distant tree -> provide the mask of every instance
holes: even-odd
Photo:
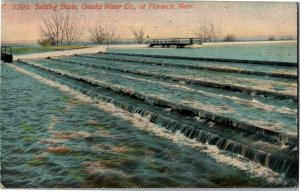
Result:
[[[80,38],[82,34],[81,32],[80,21],[79,17],[75,14],[68,12],[63,12],[57,11],[55,12],[50,14],[42,19],[42,24],[40,27],[40,34],[41,38],[38,41],[40,45],[44,46],[49,45],[54,46],[65,45],[63,44],[69,45],[74,42]]]
[[[205,23],[205,22],[201,24],[200,25],[196,30],[194,33],[201,43],[202,42],[206,42],[213,41],[217,39],[221,32],[220,31],[220,27],[215,24],[211,23]]]
[[[286,36],[285,36],[280,39],[281,40],[294,40],[294,37],[290,35]]]
[[[38,42],[39,45],[42,46],[55,46],[55,44],[54,40],[48,39],[39,39]]]
[[[116,29],[115,25],[111,22],[104,21],[106,22],[99,21],[98,23],[92,26],[89,26],[88,29],[90,37],[90,40],[95,43],[101,45],[105,43],[108,44],[112,42],[116,37]]]
[[[227,42],[232,42],[236,40],[236,38],[234,34],[228,34],[224,37],[224,41]]]
[[[270,35],[268,38],[268,41],[275,41],[276,39],[274,35]]]
[[[145,36],[143,28],[139,29],[137,29],[133,26],[131,26],[128,28],[132,31],[131,32],[134,36],[134,37],[138,43],[139,44],[143,44],[145,39]]]
[[[293,37],[289,35],[288,37],[287,35],[285,39],[288,40],[294,40],[294,37]]]
[[[63,31],[62,29],[63,38],[61,39],[61,43],[65,43],[68,45],[69,45],[78,40],[82,35],[82,29],[79,24],[80,22],[80,20],[78,16],[74,14],[66,13],[63,17]]]

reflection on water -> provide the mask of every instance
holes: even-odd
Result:
[[[124,117],[122,113],[111,110],[109,104],[100,107],[95,104],[88,103],[83,100],[76,99],[72,95],[63,93],[56,88],[51,87],[17,72],[4,64],[2,71],[1,96],[1,149],[1,180],[4,186],[9,187],[232,187],[285,186],[284,179],[275,173],[271,177],[271,173],[262,177],[258,174],[254,175],[250,173],[252,167],[246,168],[248,162],[244,161],[244,170],[230,165],[225,165],[209,154],[208,150],[200,150],[187,145],[187,141],[180,142],[180,136],[172,135],[175,141],[171,141],[170,137],[144,129],[150,124],[143,121],[137,122],[134,116]],[[267,176],[274,178],[273,182],[267,181]]]

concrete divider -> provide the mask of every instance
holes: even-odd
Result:
[[[133,56],[148,57],[174,59],[194,60],[197,61],[210,61],[217,62],[236,63],[254,64],[263,65],[284,66],[291,67],[297,67],[298,65],[297,63],[289,62],[268,61],[249,60],[231,59],[213,58],[194,57],[178,56],[162,55],[158,55],[140,54],[124,53],[106,52],[106,54],[118,55]]]

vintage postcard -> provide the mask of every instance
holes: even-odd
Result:
[[[295,188],[299,187],[298,116],[298,33],[299,5],[295,2],[269,2],[175,1],[128,1],[90,0],[86,1],[56,0],[1,0],[1,60],[0,113],[1,135],[1,188],[205,188]]]

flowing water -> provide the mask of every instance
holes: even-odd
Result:
[[[122,88],[125,91],[139,92],[154,99],[162,99],[170,102],[169,106],[171,107],[175,104],[181,104],[192,107],[196,109],[201,109],[232,118],[236,118],[237,120],[259,125],[273,129],[291,134],[296,135],[297,131],[296,124],[296,112],[274,112],[270,116],[270,111],[262,112],[265,109],[261,107],[259,108],[253,107],[249,109],[249,103],[245,102],[241,104],[240,101],[230,99],[230,98],[219,97],[212,94],[208,95],[204,92],[200,90],[194,89],[186,90],[188,89],[183,89],[179,86],[172,86],[167,82],[161,82],[161,83],[150,80],[144,80],[134,76],[120,74],[109,71],[108,72],[102,69],[89,68],[89,67],[65,63],[61,61],[55,62],[56,64],[42,60],[37,61],[43,65],[53,68],[58,68],[65,71],[85,77],[100,80],[107,86]],[[192,92],[194,96],[190,96]],[[77,57],[73,58],[77,60]]]
[[[110,54],[90,54],[86,55],[17,61],[12,64],[1,64],[1,118],[1,182],[6,187],[157,187],[289,187],[297,185],[298,161],[297,130],[297,100],[293,99],[297,94],[297,81],[289,76],[296,75],[296,67],[274,66],[256,66],[258,65],[216,63],[220,68],[236,67],[248,71],[265,71],[263,75],[243,74],[233,72],[206,70],[173,66],[172,64],[187,64],[182,60],[176,63],[173,59],[146,58],[139,56],[114,56]],[[238,91],[219,86],[188,82],[189,79],[200,79],[205,82],[210,81],[220,84],[226,83],[238,86]],[[266,73],[284,71],[287,76],[270,76]],[[168,63],[164,66],[155,64],[151,65],[145,61]],[[179,78],[180,80],[166,78],[161,74]],[[209,62],[197,62],[201,65],[211,66]],[[192,65],[197,65],[196,61],[188,62]]]

